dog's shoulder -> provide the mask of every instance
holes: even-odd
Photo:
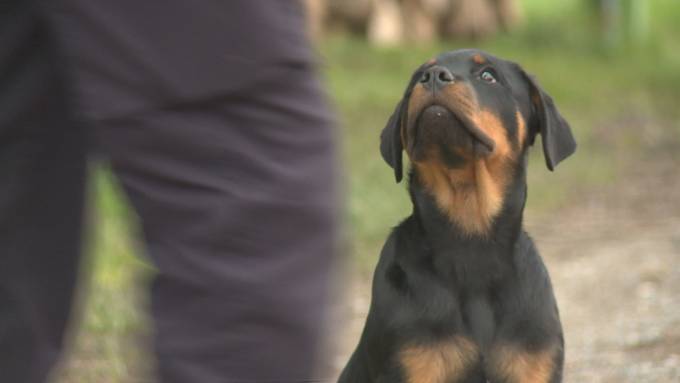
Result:
[[[507,307],[508,311],[521,313],[524,318],[534,324],[534,329],[527,338],[544,336],[548,334],[561,334],[558,311],[548,271],[534,243],[527,233],[522,232],[516,244],[513,259],[515,273],[513,278],[509,279],[503,287],[500,302],[513,302],[513,307]],[[543,331],[536,331],[536,327],[542,328]]]
[[[373,298],[372,307],[376,314],[387,313],[393,326],[403,329],[412,328],[422,321],[433,323],[445,322],[453,325],[457,322],[452,318],[458,311],[459,302],[449,285],[438,276],[433,263],[432,250],[421,229],[416,216],[411,216],[394,228],[383,248],[380,259],[373,278]]]
[[[417,221],[414,216],[410,216],[393,228],[381,251],[379,261],[374,273],[374,289],[381,287],[389,290],[393,293],[405,293],[408,288],[407,273],[407,269],[412,269],[412,260],[416,258],[426,251],[423,247],[422,234]]]
[[[376,272],[382,271],[390,265],[395,263],[404,264],[410,262],[427,251],[424,240],[422,230],[417,220],[416,216],[412,215],[403,220],[393,228],[381,250],[380,257]]]
[[[518,280],[523,284],[532,284],[532,286],[526,286],[526,288],[547,288],[551,290],[549,274],[541,256],[534,242],[527,232],[522,231],[518,239],[515,244],[515,249],[513,253],[513,265]]]

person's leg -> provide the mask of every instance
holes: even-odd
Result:
[[[88,123],[97,126],[99,139],[140,218],[149,254],[160,272],[153,283],[152,301],[160,375],[163,382],[182,382],[303,381],[311,378],[321,332],[330,263],[335,244],[336,174],[332,122],[312,70],[312,54],[304,38],[304,19],[297,0],[164,1],[162,6],[135,0],[100,1],[80,0],[45,1],[55,31],[69,61],[77,95],[77,109]]]
[[[86,147],[84,132],[68,117],[65,93],[61,84],[52,44],[41,17],[34,11],[32,1],[16,0],[2,3],[0,13],[0,381],[18,383],[44,381],[59,355],[71,307],[80,251],[80,235],[83,201]]]
[[[314,379],[313,370],[319,356],[332,256],[336,247],[336,169],[333,133],[329,114],[310,66],[280,66],[251,86],[224,96],[149,111],[100,123],[99,136],[123,185],[139,215],[149,254],[159,270],[152,287],[152,311],[156,326],[156,344],[161,382],[306,382]]]

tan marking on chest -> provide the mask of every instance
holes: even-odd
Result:
[[[406,347],[399,354],[400,363],[405,372],[406,383],[455,383],[460,381],[469,367],[479,359],[476,346],[469,339],[457,337],[452,340],[432,345],[422,345]]]
[[[505,345],[503,346],[498,346],[493,350],[489,359],[488,369],[509,383],[549,383],[556,367],[554,362],[558,347],[551,347],[542,351],[532,352],[528,352],[513,346]]]
[[[460,169],[448,169],[443,164],[430,161],[426,163],[416,163],[418,174],[429,191],[434,197],[439,207],[465,232],[469,234],[486,234],[491,226],[493,219],[502,206],[505,182],[502,177],[494,176],[494,172],[487,162],[479,160]]]

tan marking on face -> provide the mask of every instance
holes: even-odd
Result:
[[[472,58],[475,63],[478,64],[483,64],[487,61],[486,60],[481,54],[475,54]]]
[[[414,123],[419,113],[421,113],[424,108],[433,102],[432,94],[421,84],[416,84],[413,88],[410,95],[407,106],[407,119],[406,124],[411,125]]]
[[[488,367],[493,373],[509,383],[549,383],[556,367],[554,361],[558,348],[554,346],[542,351],[532,352],[528,352],[515,346],[503,345],[494,348],[490,354]]]
[[[526,123],[519,110],[517,110],[516,112],[517,126],[517,130],[519,147],[520,151],[523,147],[526,139],[527,132],[526,131]]]
[[[470,341],[461,337],[457,337],[452,340],[434,345],[411,346],[404,349],[399,353],[400,363],[404,370],[407,383],[455,383],[460,381],[469,367],[478,359],[478,352],[476,346]]]
[[[413,147],[407,144],[414,142],[414,127],[419,114],[427,107],[435,103],[443,106],[452,111],[457,115],[470,117],[478,109],[476,97],[468,84],[455,83],[447,86],[435,95],[420,84],[415,85],[411,92],[407,106],[407,117],[401,129],[406,129],[404,146],[407,150],[407,155],[411,156]]]
[[[447,86],[434,95],[419,84],[414,87],[408,105],[406,122],[402,127],[402,138],[407,154],[416,168],[420,179],[426,188],[435,199],[439,208],[448,215],[450,219],[466,233],[470,235],[487,235],[495,217],[502,207],[505,193],[510,180],[510,165],[517,156],[511,148],[506,129],[498,116],[490,110],[480,109],[475,93],[467,83],[455,83]],[[425,159],[413,160],[414,126],[421,111],[433,102],[441,105],[454,112],[457,116],[462,117],[493,141],[495,146],[493,152],[488,156],[476,158],[470,153],[456,153],[467,159],[467,163],[460,168],[450,169],[445,166],[437,149],[430,150]]]
[[[426,65],[430,66],[436,64],[437,62],[436,58],[432,58],[428,60],[425,64]]]
[[[401,126],[402,144],[409,159],[412,159],[412,155],[414,138],[414,126],[419,113],[432,102],[431,92],[425,89],[421,84],[417,84],[412,90],[407,105],[407,116],[406,121],[403,121]]]
[[[476,95],[469,85],[461,82],[456,82],[443,88],[437,96],[436,101],[456,113],[456,114],[465,116],[469,118],[478,110],[478,103]]]
[[[492,139],[495,144],[494,150],[489,157],[499,157],[506,158],[510,156],[511,150],[507,135],[507,131],[500,119],[494,112],[486,109],[483,109],[469,117],[477,127],[480,130],[485,134]]]
[[[416,84],[413,88],[407,104],[407,111],[408,117],[404,124],[408,127],[413,127],[418,116],[422,112],[424,108],[434,103],[441,105],[459,115],[469,116],[477,110],[477,98],[469,85],[457,82],[446,86],[434,95],[421,84]]]
[[[500,120],[494,113],[487,110],[482,110],[468,117],[478,128],[495,142],[495,150],[487,157],[475,158],[468,154],[462,155],[467,159],[467,163],[460,168],[451,169],[446,167],[437,151],[430,151],[426,160],[414,162],[421,180],[426,188],[435,199],[439,208],[447,214],[451,220],[466,233],[472,235],[487,235],[495,217],[502,207],[505,193],[510,180],[510,165],[515,156],[511,149],[507,138],[507,134]]]

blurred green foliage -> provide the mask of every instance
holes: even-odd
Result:
[[[382,49],[371,47],[364,42],[340,37],[331,38],[321,44],[322,67],[332,100],[339,114],[346,182],[347,223],[351,256],[362,272],[368,273],[376,261],[381,246],[389,230],[410,212],[410,205],[404,184],[395,185],[391,170],[381,159],[378,148],[379,133],[401,95],[412,70],[427,59],[442,51],[474,46],[519,63],[536,76],[572,125],[579,143],[577,154],[566,161],[553,174],[546,170],[539,147],[533,149],[529,178],[528,215],[541,214],[574,201],[578,194],[616,180],[627,166],[662,148],[664,134],[680,137],[680,23],[680,2],[676,0],[650,0],[651,22],[648,42],[606,50],[602,45],[596,23],[584,0],[545,1],[541,0],[524,0],[525,26],[510,34],[485,42],[443,42],[435,44]],[[80,332],[71,358],[59,382],[126,382],[139,380],[140,371],[149,371],[149,359],[143,356],[144,343],[134,339],[148,339],[148,321],[140,306],[145,301],[137,282],[147,280],[153,271],[139,254],[134,219],[121,198],[115,183],[106,171],[98,171],[93,179],[92,202],[97,208],[86,270],[91,271],[90,289]]]

